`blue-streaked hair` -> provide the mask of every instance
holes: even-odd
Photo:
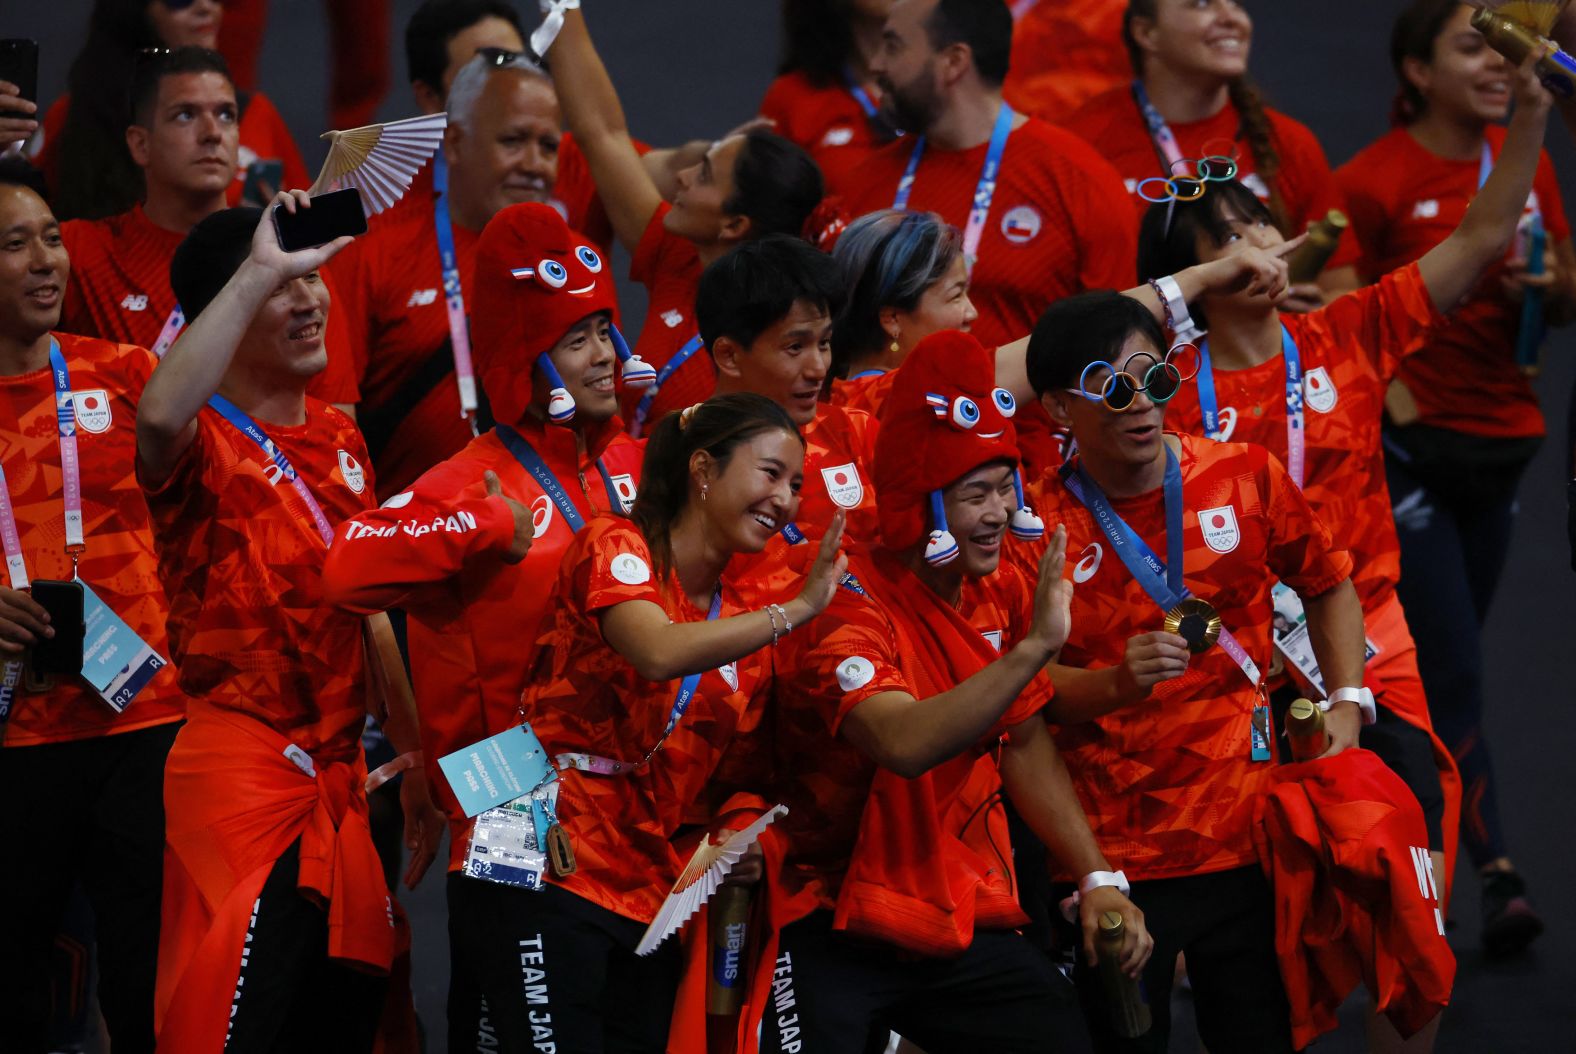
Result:
[[[880,326],[880,310],[891,307],[905,312],[916,309],[925,292],[948,274],[962,250],[961,234],[935,213],[888,209],[867,214],[854,221],[839,238],[833,256],[841,270],[849,296],[834,325],[832,377],[846,377],[851,360],[882,348],[890,338]]]

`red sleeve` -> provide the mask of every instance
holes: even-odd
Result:
[[[400,606],[425,587],[443,583],[459,574],[471,559],[504,553],[514,539],[514,513],[502,497],[487,497],[481,479],[462,484],[458,471],[441,467],[421,478],[410,490],[392,498],[381,507],[353,517],[340,524],[324,565],[323,586],[325,600],[355,614],[368,614]]]
[[[1389,227],[1388,206],[1382,196],[1383,187],[1367,176],[1362,166],[1355,160],[1335,172],[1334,176],[1346,202],[1346,212],[1350,221],[1348,237],[1357,246],[1358,258],[1355,263],[1364,281],[1373,281],[1380,271],[1379,261],[1385,258],[1383,240]]]
[[[1384,276],[1376,283],[1338,298],[1315,314],[1327,328],[1332,339],[1340,346],[1356,348],[1367,353],[1380,377],[1387,379],[1395,375],[1401,358],[1421,348],[1429,332],[1446,321],[1436,308],[1421,275],[1418,264],[1414,262]]]
[[[338,285],[327,268],[320,273],[330,295],[330,308],[325,333],[325,344],[328,360],[326,368],[313,378],[307,389],[309,395],[330,403],[353,406],[360,401],[358,356],[351,338],[353,312],[349,311],[350,303],[344,303],[337,311],[334,304],[341,303]]]
[[[234,469],[234,459],[225,456],[224,445],[217,440],[218,414],[205,408],[196,416],[196,431],[191,443],[178,459],[166,480],[156,486],[149,483],[143,473],[143,464],[139,455],[136,461],[136,475],[157,522],[158,506],[181,506],[181,519],[193,521],[211,520],[217,507],[217,495],[223,491]]]
[[[649,548],[639,530],[625,521],[608,519],[591,525],[588,529],[585,544],[577,548],[578,563],[568,573],[568,579],[572,584],[566,602],[588,615],[628,601],[647,601],[667,609],[656,580]]]
[[[796,142],[800,141],[793,136],[792,122],[795,113],[794,104],[798,101],[794,78],[789,75],[781,75],[774,79],[768,87],[759,107],[759,115],[773,122],[777,133]]]
[[[1301,490],[1291,480],[1281,463],[1273,455],[1260,451],[1265,460],[1259,478],[1266,494],[1265,511],[1267,526],[1267,563],[1272,572],[1301,596],[1312,597],[1323,594],[1350,576],[1354,564],[1346,551],[1334,549],[1330,532],[1314,511]]]
[[[1074,243],[1083,250],[1079,270],[1082,289],[1130,289],[1136,282],[1137,241],[1139,220],[1123,181],[1116,169],[1093,149],[1073,140],[1088,155],[1077,161],[1076,168],[1063,169],[1067,173],[1077,173],[1076,178],[1064,178],[1067,200],[1075,231]]]
[[[790,636],[778,666],[778,676],[789,677],[793,696],[813,704],[828,733],[836,736],[849,713],[869,698],[887,692],[899,692],[917,697],[918,693],[899,668],[899,650],[895,633],[885,613],[870,599],[839,588],[827,610],[811,623],[803,637]]]
[[[680,240],[667,232],[664,226],[664,220],[671,206],[664,202],[654,212],[632,256],[630,278],[650,288],[664,269],[673,247]]]

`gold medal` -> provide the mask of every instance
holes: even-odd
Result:
[[[1203,653],[1216,643],[1222,630],[1221,620],[1215,609],[1206,601],[1196,598],[1189,598],[1178,605],[1165,615],[1164,631],[1183,637],[1192,653]]]

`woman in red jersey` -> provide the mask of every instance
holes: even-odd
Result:
[[[880,112],[881,93],[868,69],[868,57],[876,53],[892,0],[782,0],[783,57],[777,75],[761,102],[760,115],[773,122],[777,132],[805,149],[825,173],[857,164],[868,147],[889,141],[897,134]]]
[[[72,64],[68,80],[69,93],[57,99],[46,112],[33,159],[49,180],[55,212],[61,219],[100,218],[121,213],[136,205],[143,195],[142,175],[125,148],[126,94],[140,54],[150,48],[215,47],[224,10],[219,0],[97,0],[88,24],[87,38]],[[310,179],[291,135],[273,104],[260,93],[238,92],[240,112],[240,159],[227,196],[231,206],[241,203],[249,175],[263,174],[265,183],[247,195],[256,205],[266,202],[278,188],[307,186]]]
[[[629,519],[599,516],[578,535],[564,555],[520,707],[559,776],[543,776],[556,829],[547,831],[547,846],[568,844],[528,880],[462,877],[481,888],[449,923],[477,948],[476,972],[504,1049],[542,1048],[550,1038],[559,1050],[663,1051],[677,983],[676,940],[648,959],[633,952],[683,865],[672,843],[689,805],[700,797],[769,666],[762,649],[816,617],[828,605],[847,564],[839,554],[841,519],[832,524],[799,596],[780,605],[756,606],[735,555],[757,552],[795,515],[803,467],[804,443],[787,413],[764,396],[721,395],[659,422],[646,449],[641,491]],[[485,861],[487,855],[491,811],[481,814],[470,854]]]
[[[1245,8],[1234,0],[1130,0],[1122,29],[1136,77],[1132,84],[1095,97],[1067,122],[1067,127],[1098,147],[1124,177],[1140,212],[1149,204],[1139,193],[1139,183],[1154,176],[1192,174],[1195,168],[1178,162],[1216,154],[1234,157],[1240,179],[1266,203],[1283,234],[1293,235],[1340,204],[1322,147],[1306,126],[1266,106],[1247,71],[1254,25]],[[1347,238],[1319,283],[1326,294],[1340,293],[1356,287],[1355,247]],[[1324,302],[1320,290],[1308,285],[1282,305],[1289,310],[1308,310]]]
[[[967,331],[978,315],[969,297],[969,278],[960,233],[934,213],[884,210],[859,218],[840,236],[833,254],[840,267],[848,298],[835,321],[830,401],[878,414],[896,369],[920,340],[941,330]]]
[[[1473,290],[1449,323],[1402,363],[1387,402],[1386,458],[1400,544],[1401,598],[1414,631],[1431,710],[1444,742],[1456,753],[1466,790],[1462,833],[1469,855],[1483,878],[1483,947],[1491,953],[1512,953],[1527,945],[1543,928],[1508,857],[1481,714],[1485,704],[1480,634],[1510,545],[1517,484],[1545,432],[1538,399],[1516,357],[1522,340],[1535,356],[1541,324],[1564,324],[1576,314],[1576,257],[1553,169],[1546,155],[1538,159],[1530,194],[1517,198],[1524,231],[1541,224],[1549,247],[1542,277],[1529,275],[1525,235]],[[1511,152],[1510,134],[1499,126],[1510,105],[1515,72],[1470,24],[1471,7],[1448,0],[1422,0],[1407,7],[1395,24],[1391,52],[1400,85],[1394,113],[1398,126],[1358,154],[1336,175],[1348,194],[1365,276],[1373,279],[1430,251],[1459,221],[1492,167]],[[1544,317],[1523,313],[1526,290],[1540,290]]]
[[[807,153],[780,136],[760,129],[727,136],[711,145],[698,164],[679,172],[671,204],[666,203],[633,144],[616,90],[594,47],[581,11],[570,10],[549,55],[565,121],[587,161],[616,236],[632,256],[631,277],[648,287],[648,309],[635,352],[657,371],[656,383],[643,391],[623,394],[623,417],[632,435],[640,436],[666,414],[704,399],[714,392],[716,377],[695,323],[695,297],[702,269],[737,244],[772,234],[800,235],[823,194],[822,176]]]

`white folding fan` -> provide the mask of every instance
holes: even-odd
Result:
[[[785,806],[776,805],[748,827],[735,833],[720,843],[712,843],[709,836],[704,837],[637,946],[636,953],[641,956],[649,955],[670,935],[678,930],[713,894],[738,860],[742,858],[768,825],[789,811]]]
[[[331,141],[328,156],[309,193],[315,196],[329,191],[355,188],[360,192],[365,213],[369,217],[386,210],[399,201],[410,186],[416,173],[436,151],[446,129],[447,115],[441,113],[341,131],[328,131],[321,138]]]

